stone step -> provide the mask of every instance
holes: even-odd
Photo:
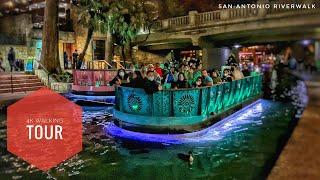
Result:
[[[25,87],[17,88],[13,88],[13,92],[17,92],[30,91],[35,91],[45,86],[33,86],[31,87]],[[12,91],[12,89],[10,88],[6,89],[0,89],[0,94],[7,93],[11,93]]]
[[[9,73],[0,73],[0,94],[16,92],[33,91],[37,90],[45,86],[43,84],[40,80],[36,75],[32,75],[21,73],[13,73],[12,75]],[[12,81],[11,79],[12,77]]]
[[[13,87],[14,88],[30,87],[35,86],[41,86],[44,84],[39,81],[35,82],[31,82],[27,81],[26,83],[22,82],[24,83],[14,83],[13,82],[12,87],[10,83],[6,84],[0,84],[0,90],[3,89],[9,89]]]
[[[37,79],[39,78],[35,75],[16,75],[16,74],[12,76],[12,79],[15,80],[20,80],[33,79]],[[0,75],[0,82],[2,81],[11,80],[11,76],[9,75]]]
[[[27,83],[31,83],[42,82],[38,79],[24,79],[20,80],[12,80],[13,85],[14,84]],[[11,80],[0,80],[0,84],[11,84]]]

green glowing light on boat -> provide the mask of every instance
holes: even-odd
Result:
[[[132,105],[132,109],[135,111],[137,111],[139,106],[137,104],[133,104],[135,105]]]

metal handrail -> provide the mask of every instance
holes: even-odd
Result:
[[[112,65],[105,60],[102,60],[105,64],[112,68]]]
[[[47,80],[47,84],[49,88],[50,86],[50,73],[49,72],[44,66],[41,62],[42,61],[38,61],[36,60],[44,71],[45,71],[46,74],[48,74]]]
[[[13,82],[12,71],[10,72],[11,78],[11,93],[13,93]]]
[[[14,93],[13,81],[13,77],[12,70],[10,72],[10,81],[11,89],[11,93]],[[26,84],[27,79],[25,79],[24,82],[24,86],[21,87],[24,88],[24,92],[26,93],[27,89],[26,91],[26,86],[27,82]],[[16,66],[14,65],[13,69],[14,67],[14,70],[16,70]],[[13,68],[11,67],[10,67],[11,69]]]
[[[114,63],[117,63],[115,64],[121,68],[125,69],[125,67],[120,63],[124,61],[119,61],[121,62],[113,60]],[[116,66],[116,68],[117,68],[117,67]]]
[[[87,64],[87,68],[90,69],[95,69],[94,64],[95,62],[99,62],[97,63],[101,62],[105,64],[105,65],[110,67],[111,69],[112,67],[112,65],[105,60],[90,60],[92,61],[88,61]]]

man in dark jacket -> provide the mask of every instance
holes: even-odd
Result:
[[[15,53],[13,47],[11,47],[8,54],[8,60],[10,65],[11,73],[14,67],[14,70],[18,68],[16,67],[15,62]]]
[[[66,51],[65,50],[63,56],[64,64],[64,68],[67,69],[68,69],[68,56]]]
[[[72,55],[72,69],[76,69],[77,68],[78,70],[78,59],[79,53],[78,55],[77,48],[74,53]]]
[[[147,74],[146,78],[146,82],[144,86],[144,89],[147,94],[152,94],[161,90],[162,90],[162,86],[158,84],[155,80],[155,72],[153,71],[148,71]]]

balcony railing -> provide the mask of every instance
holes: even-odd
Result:
[[[261,19],[268,18],[276,17],[281,14],[285,15],[290,16],[294,15],[294,13],[319,13],[320,1],[316,2],[315,1],[316,9],[307,9],[297,8],[293,9],[279,8],[273,8],[273,4],[270,2],[270,8],[243,8],[223,9],[209,12],[199,13],[196,11],[190,11],[187,16],[178,17],[167,19],[160,20],[154,23],[152,27],[153,32],[167,30],[171,31],[192,28],[199,26],[204,26],[211,25],[215,23],[227,23],[234,20],[239,20],[243,19],[245,21],[253,21]],[[293,0],[292,0],[286,3],[297,3]],[[308,1],[303,1],[299,3],[304,3],[308,4]]]
[[[174,18],[169,19],[169,28],[179,27],[184,26],[189,24],[189,16],[184,16],[180,17]]]
[[[258,9],[246,8],[244,9],[232,9],[228,10],[229,12],[229,19],[235,19],[240,18],[253,17],[258,15]]]
[[[221,11],[212,11],[210,12],[206,12],[197,14],[197,21],[200,25],[201,24],[214,21],[219,21],[221,16],[220,15]]]

